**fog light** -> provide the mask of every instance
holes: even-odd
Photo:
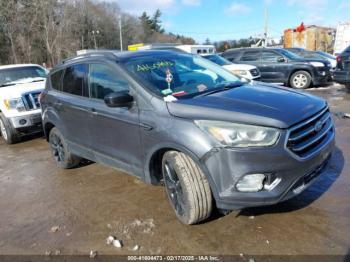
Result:
[[[19,120],[19,124],[22,125],[24,125],[28,122],[24,119],[20,119],[22,120]]]
[[[246,175],[240,179],[236,185],[236,189],[239,191],[244,192],[257,192],[263,189],[263,184],[265,177],[265,175],[263,174],[248,174],[250,175]]]

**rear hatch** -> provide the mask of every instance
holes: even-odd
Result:
[[[349,46],[346,50],[337,57],[337,69],[348,71],[350,71],[350,48]]]

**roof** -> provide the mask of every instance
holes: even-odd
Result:
[[[31,66],[43,67],[37,64],[12,64],[10,65],[4,65],[0,66],[0,70],[5,69],[15,68],[26,67],[33,67]]]
[[[68,65],[78,61],[82,61],[88,58],[101,58],[113,60],[118,61],[124,61],[129,59],[147,56],[163,55],[178,54],[178,52],[169,50],[158,50],[150,49],[152,50],[132,51],[123,51],[123,52],[112,50],[99,50],[87,52],[87,53],[71,57],[61,61],[59,64],[55,65],[51,71],[52,72],[61,67],[68,64]]]

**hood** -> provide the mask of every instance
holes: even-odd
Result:
[[[3,98],[9,98],[7,99],[14,98],[18,98],[22,96],[22,94],[30,92],[41,91],[45,88],[45,79],[44,81],[27,83],[18,83],[14,85],[4,87],[0,87],[0,97]]]
[[[242,86],[206,96],[189,99],[178,100],[167,104],[169,113],[175,116],[184,118],[202,120],[213,120],[228,121],[256,125],[275,127],[285,129],[313,115],[324,108],[326,104],[325,100],[308,94],[276,86],[254,82],[253,84],[247,84]]]
[[[230,71],[233,70],[245,70],[250,71],[248,70],[256,69],[256,66],[249,65],[245,64],[231,64],[229,65],[224,65],[223,67],[228,70]]]

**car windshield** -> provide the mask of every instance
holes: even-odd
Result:
[[[221,66],[233,64],[231,62],[224,58],[218,55],[208,55],[206,56],[202,56],[205,58]]]
[[[325,57],[331,59],[335,59],[335,57],[330,54],[329,54],[325,52],[320,51],[316,51],[316,53],[317,53],[323,57]]]
[[[285,56],[290,59],[300,59],[303,58],[298,55],[289,51],[282,49],[278,50]]]
[[[3,86],[14,85],[18,83],[22,83],[37,81],[43,80],[46,76],[46,73],[44,69],[40,67],[34,66],[29,66],[25,67],[19,67],[3,69],[0,70],[0,87]]]
[[[235,87],[243,84],[239,78],[224,69],[197,55],[175,53],[173,54],[158,54],[150,56],[137,57],[128,60],[123,63],[124,68],[142,84],[156,94],[164,97],[170,95],[179,98],[189,98],[206,93],[210,93],[220,89]]]

